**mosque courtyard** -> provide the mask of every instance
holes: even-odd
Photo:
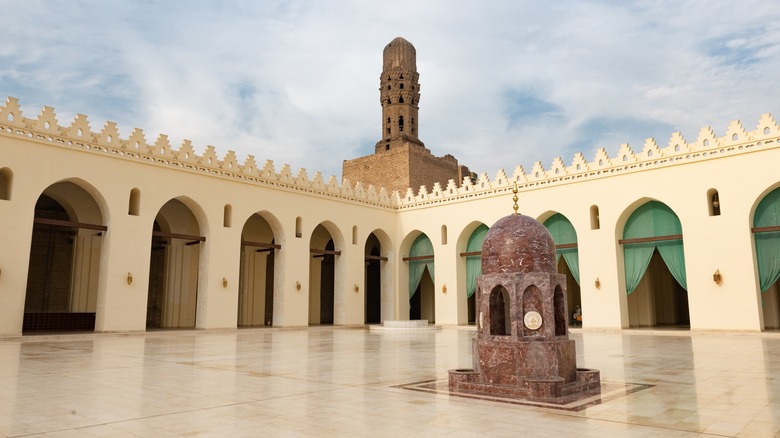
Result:
[[[130,334],[70,334],[0,338],[0,437],[271,436],[344,437],[460,436],[651,437],[710,436],[775,436],[780,430],[780,383],[774,378],[780,370],[780,333],[693,333],[673,330],[583,331],[573,329],[571,336],[576,342],[578,366],[601,370],[602,396],[573,406],[542,406],[464,397],[441,390],[449,369],[471,367],[471,327],[449,328],[431,331],[376,332],[363,329],[321,326],[304,329],[265,328],[216,331],[165,331]]]

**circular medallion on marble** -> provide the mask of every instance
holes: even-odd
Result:
[[[528,329],[532,330],[536,330],[540,328],[542,324],[542,316],[538,312],[534,311],[530,311],[525,314],[524,319],[524,324]]]

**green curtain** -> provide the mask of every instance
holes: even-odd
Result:
[[[544,225],[551,234],[556,245],[573,244],[577,244],[577,238],[575,229],[568,219],[560,213],[556,213],[545,221]],[[559,260],[562,255],[571,272],[573,277],[578,285],[580,284],[579,273],[578,247],[572,248],[564,248],[556,249],[556,264]]]
[[[662,258],[666,264],[675,280],[685,289],[687,290],[687,279],[685,267],[683,244],[681,240],[675,240],[673,241],[667,241],[657,242],[656,246]]]
[[[654,250],[658,249],[661,256],[675,279],[687,291],[687,281],[684,258],[683,239],[675,239],[655,242],[624,244],[624,258],[626,282],[626,289],[628,294],[634,291],[638,285],[648,266]],[[625,226],[623,238],[628,239],[665,236],[682,234],[682,228],[678,217],[669,207],[659,201],[650,201],[637,209],[629,218]]]
[[[655,242],[650,243],[628,244],[624,244],[624,258],[627,295],[631,293],[635,290],[648,266],[655,248]]]
[[[432,280],[434,279],[434,259],[429,259],[425,260],[409,260],[409,296],[411,298],[415,294],[426,268],[427,268]],[[421,234],[414,241],[410,250],[409,257],[426,256],[433,256],[434,253],[432,244],[430,240],[425,234]]]
[[[476,290],[476,285],[477,279],[481,274],[481,258],[480,254],[475,256],[466,256],[466,263],[467,285],[467,298],[473,296]],[[466,252],[476,252],[481,251],[484,238],[488,230],[487,226],[482,224],[472,233],[468,241]]]
[[[761,292],[763,292],[775,283],[780,277],[780,232],[763,232],[754,234]],[[780,187],[766,195],[759,204],[756,210],[753,223],[753,227],[759,227],[776,226],[780,225]]]
[[[578,252],[576,248],[572,248],[570,252],[563,253],[564,260],[565,260],[568,266],[573,278],[578,285],[580,284],[579,266],[578,257]]]

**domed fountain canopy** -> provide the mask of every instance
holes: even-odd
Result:
[[[521,214],[512,214],[497,221],[489,230],[485,236],[482,248],[482,275],[505,273],[530,273],[534,272],[557,273],[555,244],[552,237],[544,225],[532,218]]]

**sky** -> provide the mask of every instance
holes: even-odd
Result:
[[[60,124],[68,126],[77,113],[86,114],[95,133],[108,121],[116,122],[123,138],[140,127],[151,145],[159,134],[167,134],[174,149],[188,138],[200,154],[207,145],[214,145],[220,158],[233,149],[241,161],[253,154],[259,166],[271,158],[279,171],[283,165],[340,177],[343,160],[371,154],[382,133],[379,84],[384,46],[399,35],[415,45],[420,82],[419,137],[435,156],[451,154],[473,171],[493,176],[501,168],[511,174],[519,164],[529,173],[536,160],[548,168],[556,156],[569,165],[578,151],[591,161],[600,147],[613,157],[623,142],[640,152],[645,139],[653,136],[662,148],[677,130],[693,143],[702,127],[709,126],[721,137],[731,120],[740,119],[747,130],[754,130],[761,113],[780,113],[780,4],[769,1],[538,1],[396,0],[385,2],[359,0],[233,1],[70,0],[66,2],[0,0],[4,24],[0,28],[0,97],[18,97],[25,116],[36,117],[44,105],[54,107]]]

